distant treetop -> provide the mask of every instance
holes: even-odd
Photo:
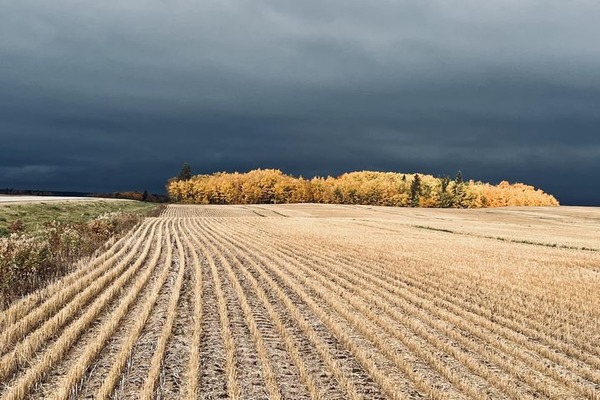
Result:
[[[184,163],[176,179],[180,181],[184,180],[188,180],[192,178],[192,172],[190,164],[186,163]]]

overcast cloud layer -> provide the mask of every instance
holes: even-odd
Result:
[[[165,182],[188,160],[196,173],[271,167],[306,176],[325,175],[365,169],[452,174],[461,169],[466,177],[497,183],[501,179],[530,183],[556,195],[564,204],[600,204],[600,1],[480,1],[228,0],[206,1],[63,1],[0,1],[0,187],[87,191],[142,190],[162,191]]]

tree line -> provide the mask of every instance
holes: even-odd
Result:
[[[246,204],[303,203],[350,204],[408,207],[475,208],[510,206],[556,206],[560,204],[553,196],[526,184],[502,182],[497,185],[471,180],[465,181],[460,172],[453,178],[447,177],[436,177],[425,174],[410,174],[391,172],[362,171],[346,173],[337,177],[316,177],[309,179],[288,175],[277,169],[258,169],[243,173],[218,172],[210,175],[192,175],[188,164],[178,177],[170,179],[167,185],[167,191],[171,200],[185,203],[204,204]]]

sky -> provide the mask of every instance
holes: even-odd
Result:
[[[460,169],[465,177],[495,183],[504,180],[525,182],[555,195],[564,204],[600,205],[600,2],[593,0],[463,0],[358,1],[354,0],[172,0],[84,1],[0,0],[0,187],[79,191],[145,190],[163,192],[166,179],[177,174],[183,163],[190,162],[194,173],[274,168],[305,177],[334,175],[356,170],[415,172],[453,176]]]

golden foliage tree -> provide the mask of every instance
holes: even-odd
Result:
[[[277,169],[257,169],[244,173],[229,173],[221,172],[210,175],[196,175],[187,180],[171,179],[167,185],[168,194],[174,200],[185,203],[208,204],[256,204],[279,203],[300,203],[359,204],[363,205],[473,208],[512,206],[555,206],[559,204],[555,198],[539,189],[520,183],[511,183],[504,181],[497,185],[470,180],[464,182],[460,173],[453,181],[446,177],[440,178],[425,174],[405,174],[389,172],[362,171],[346,173],[338,177],[315,177],[309,180],[288,175]]]

